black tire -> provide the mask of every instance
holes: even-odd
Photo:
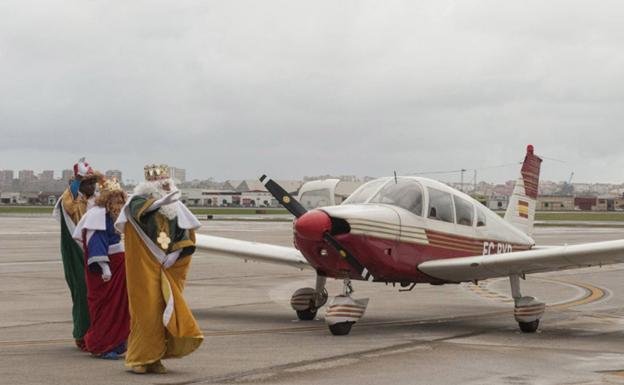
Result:
[[[520,329],[523,333],[534,333],[537,331],[539,324],[539,319],[531,322],[518,322]]]
[[[338,323],[331,325],[329,325],[329,328],[332,334],[338,336],[344,335],[348,335],[350,333],[352,326],[355,322],[340,322],[342,323]]]
[[[299,320],[306,321],[310,321],[315,319],[317,313],[317,309],[309,309],[305,310],[297,310],[296,312],[299,319]]]

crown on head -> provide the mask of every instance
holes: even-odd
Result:
[[[104,180],[100,185],[100,191],[122,191],[122,188],[117,178],[118,177],[112,177]]]
[[[84,157],[81,157],[77,163],[75,163],[73,167],[74,177],[79,178],[81,178],[95,174],[94,173],[94,172],[90,165],[86,162]]]
[[[148,165],[144,167],[145,180],[150,181],[156,181],[169,178],[169,170],[168,166],[163,164],[159,165],[151,164],[153,165]]]

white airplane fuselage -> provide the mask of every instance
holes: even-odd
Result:
[[[416,268],[419,264],[429,260],[504,253],[527,250],[535,245],[533,239],[469,196],[442,183],[424,177],[390,177],[371,181],[356,190],[342,205],[325,207],[310,211],[294,222],[294,237],[295,245],[314,268],[322,275],[335,278],[363,279],[360,273],[322,239],[322,234],[327,230],[348,250],[352,253],[371,275],[374,281],[408,283],[445,283],[421,272]]]

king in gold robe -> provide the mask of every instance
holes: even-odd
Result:
[[[125,240],[127,286],[131,321],[125,364],[137,373],[166,373],[160,359],[184,357],[197,349],[203,341],[203,336],[199,327],[183,297],[183,291],[192,256],[195,249],[194,232],[200,225],[192,213],[178,200],[180,194],[175,188],[172,181],[166,177],[154,178],[139,185],[117,220],[116,227],[124,234]]]

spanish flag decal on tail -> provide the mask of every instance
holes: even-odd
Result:
[[[525,201],[521,200],[519,200],[518,203],[518,213],[520,217],[528,219],[529,217],[529,203]]]
[[[535,215],[536,203],[538,194],[539,178],[542,160],[541,158],[534,154],[534,147],[528,144],[526,155],[521,170],[521,175],[515,185],[513,193],[509,200],[509,204],[504,219],[528,235],[532,236]]]

